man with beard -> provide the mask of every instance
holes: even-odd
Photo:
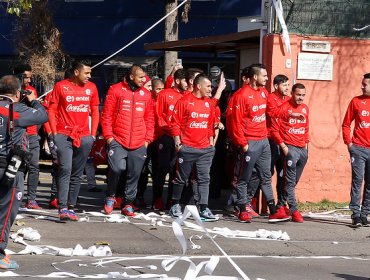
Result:
[[[184,69],[178,69],[174,74],[174,86],[171,88],[167,88],[161,91],[158,95],[156,105],[156,114],[158,125],[156,135],[162,134],[161,135],[158,140],[158,153],[157,157],[158,159],[157,166],[152,168],[157,168],[155,177],[153,183],[153,208],[157,210],[164,210],[164,205],[162,196],[163,188],[165,181],[166,175],[169,174],[169,197],[171,196],[172,188],[172,182],[174,178],[174,171],[176,156],[175,144],[171,134],[171,120],[174,108],[178,100],[182,98],[183,94],[188,90],[188,84],[186,80],[186,73]]]
[[[53,134],[53,139],[57,148],[58,168],[58,196],[59,216],[61,220],[65,220],[78,221],[78,217],[74,211],[75,204],[76,205],[81,183],[81,177],[89,154],[95,138],[97,129],[99,122],[99,100],[98,91],[95,84],[89,81],[91,77],[91,65],[90,61],[84,60],[76,60],[72,66],[72,72],[70,77],[55,84],[48,109],[50,126]],[[90,125],[89,116],[91,116],[91,127]]]
[[[251,222],[252,218],[250,214],[246,211],[246,206],[250,204],[251,200],[247,190],[250,179],[254,168],[256,168],[260,182],[261,188],[266,198],[270,213],[269,218],[269,222],[276,222],[288,220],[289,216],[285,214],[282,208],[277,210],[275,205],[271,183],[271,154],[269,144],[267,137],[266,116],[266,111],[267,97],[268,93],[264,87],[267,81],[267,71],[264,65],[260,64],[253,64],[246,69],[249,80],[249,84],[244,84],[235,94],[233,98],[232,110],[228,115],[227,125],[230,137],[233,143],[239,150],[235,169],[237,182],[236,188],[237,200],[236,202],[240,210],[239,219],[242,222]]]
[[[297,204],[295,194],[295,188],[302,174],[308,159],[309,125],[309,110],[307,105],[303,103],[306,92],[305,85],[298,83],[292,86],[292,98],[288,101],[282,104],[279,108],[279,118],[272,121],[271,135],[275,144],[279,145],[283,154],[284,172],[284,183],[283,187],[286,191],[286,197],[289,207],[290,213],[286,213],[286,208],[280,207],[284,209],[285,213],[292,216],[292,221],[301,223],[303,222],[303,218],[297,208]],[[292,117],[292,113],[302,114],[302,119]]]
[[[286,192],[284,186],[282,170],[283,170],[283,160],[282,153],[278,144],[273,141],[271,133],[272,120],[274,119],[272,116],[273,112],[282,104],[291,98],[288,96],[289,90],[289,78],[284,75],[280,74],[274,77],[273,83],[274,91],[267,97],[266,121],[268,132],[268,136],[270,146],[271,156],[271,173],[272,177],[276,168],[276,175],[277,207],[283,207],[286,213],[290,214],[289,210],[286,205],[287,201]]]

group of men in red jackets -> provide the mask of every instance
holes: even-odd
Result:
[[[182,216],[181,202],[184,186],[191,184],[200,215],[204,220],[218,220],[208,206],[210,171],[215,150],[215,142],[219,128],[223,129],[217,104],[225,85],[224,76],[220,81],[216,94],[213,90],[211,80],[198,69],[177,69],[166,81],[167,88],[157,93],[144,86],[149,80],[141,67],[133,65],[122,81],[109,88],[103,110],[99,118],[97,87],[91,82],[91,67],[87,61],[78,61],[73,65],[71,77],[57,83],[48,98],[49,122],[58,157],[58,204],[60,219],[65,220],[78,220],[73,210],[76,203],[84,164],[94,141],[99,122],[107,145],[107,158],[109,166],[108,184],[104,209],[106,214],[112,213],[116,200],[117,187],[123,188],[122,215],[134,216],[137,209],[134,204],[137,194],[138,183],[148,156],[148,147],[156,153],[149,153],[154,163],[152,167],[153,189],[153,208],[161,210],[165,208],[162,194],[166,176],[170,174],[168,203],[171,217]],[[249,222],[258,215],[251,206],[251,200],[258,187],[262,189],[267,201],[270,222],[284,221],[290,219],[295,222],[304,222],[297,208],[295,189],[308,159],[309,125],[309,109],[303,102],[306,92],[305,86],[300,83],[294,84],[289,97],[289,79],[284,75],[277,75],[272,82],[274,90],[270,95],[265,87],[267,82],[267,70],[263,64],[253,64],[243,70],[241,75],[242,85],[230,98],[225,114],[227,131],[236,151],[233,186],[237,197],[238,218],[242,222]],[[349,108],[343,124],[344,138],[352,154],[354,150],[348,127],[353,119],[353,108],[367,101],[360,100]],[[366,128],[363,120],[355,128],[353,145],[367,138],[360,133]],[[353,221],[359,225],[366,215],[366,203],[361,213],[354,205]],[[270,178],[275,172],[277,177],[277,203],[275,201]],[[355,182],[356,188],[352,192],[352,199],[357,199],[359,184]],[[259,185],[249,183],[254,175],[259,179]],[[353,156],[352,165],[362,169],[362,165],[358,166]],[[123,185],[121,180],[123,172],[125,177]],[[361,117],[367,117],[363,110]]]

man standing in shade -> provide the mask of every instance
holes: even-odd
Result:
[[[361,83],[362,95],[357,96],[352,99],[349,105],[343,121],[342,128],[344,142],[347,146],[351,159],[352,174],[351,193],[351,199],[349,207],[352,211],[352,223],[353,227],[368,226],[367,216],[370,211],[370,72],[364,75]],[[362,205],[360,206],[362,183],[365,178],[363,196],[362,201]],[[352,138],[351,135],[351,123],[355,121]]]
[[[8,270],[9,269],[16,269],[19,267],[16,261],[12,260],[6,255],[5,250],[7,246],[9,236],[10,228],[15,220],[22,199],[24,187],[24,176],[25,164],[24,160],[19,167],[15,163],[20,163],[19,157],[16,161],[11,160],[13,151],[27,151],[27,147],[26,128],[33,125],[40,125],[46,122],[48,118],[46,111],[37,99],[34,92],[25,96],[30,103],[30,108],[24,104],[19,102],[21,97],[21,84],[18,78],[10,75],[0,78],[0,95],[2,100],[0,102],[0,119],[2,124],[0,128],[0,164],[0,258],[0,269]],[[7,172],[13,172],[17,169],[16,174],[12,173],[14,179],[10,180]],[[9,123],[14,123],[14,127],[10,127]],[[13,121],[10,121],[12,117]]]
[[[166,88],[158,94],[156,105],[156,116],[158,125],[156,135],[160,134],[158,141],[158,152],[157,156],[158,160],[157,165],[152,168],[156,168],[156,175],[153,182],[153,208],[159,210],[164,210],[163,197],[162,199],[163,188],[167,174],[169,174],[169,197],[172,193],[172,182],[175,176],[174,172],[175,170],[176,155],[175,144],[171,134],[171,119],[175,105],[178,101],[188,89],[188,84],[186,80],[186,73],[184,69],[178,69],[174,74],[174,86],[171,88]]]
[[[27,128],[27,136],[29,145],[29,149],[32,154],[32,158],[30,162],[28,167],[27,186],[27,199],[25,207],[29,209],[41,209],[41,208],[36,201],[36,194],[39,181],[39,166],[40,148],[38,132],[38,126],[34,125]],[[32,74],[32,67],[28,64],[22,64],[14,67],[14,74],[21,80],[22,84],[22,89],[29,92],[33,92],[37,99],[37,92],[35,88],[31,86]]]

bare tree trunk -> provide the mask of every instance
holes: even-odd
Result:
[[[178,40],[178,11],[173,12],[170,16],[166,18],[165,23],[165,42],[170,41],[174,41]],[[171,72],[175,64],[178,57],[178,53],[174,51],[165,51],[164,61],[165,77],[166,78]],[[178,0],[168,0],[165,5],[165,9],[166,15],[178,5]]]

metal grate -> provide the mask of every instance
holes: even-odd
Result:
[[[359,38],[370,38],[370,28],[360,31],[356,31],[352,28],[361,28],[370,24],[369,12],[370,10],[370,0],[286,0],[282,0],[287,25],[290,33],[296,33],[302,35],[318,35],[344,37]]]

